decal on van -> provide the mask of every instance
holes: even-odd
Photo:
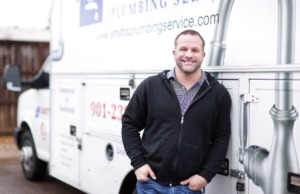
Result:
[[[48,118],[49,114],[49,108],[43,107],[37,107],[35,113],[35,117],[37,118],[41,116],[47,116]]]
[[[80,26],[83,26],[97,23],[101,23],[102,21],[102,20],[103,0],[81,0],[80,3]]]

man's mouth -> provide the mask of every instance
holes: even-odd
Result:
[[[192,65],[196,62],[192,61],[182,61],[183,64],[188,65]]]

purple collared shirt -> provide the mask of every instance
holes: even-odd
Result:
[[[195,96],[199,90],[201,86],[206,79],[206,75],[202,69],[201,72],[201,76],[199,81],[194,84],[191,88],[187,90],[181,83],[177,81],[175,73],[175,69],[173,69],[167,73],[167,77],[170,81],[176,94],[178,98],[181,109],[182,117],[192,102]]]

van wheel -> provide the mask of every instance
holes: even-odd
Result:
[[[27,179],[32,181],[36,181],[40,180],[44,178],[47,172],[47,163],[37,158],[36,150],[35,147],[31,133],[28,129],[22,134],[21,141],[21,145],[20,143],[21,149],[20,148],[21,154],[21,158],[20,156],[22,169],[24,174]]]

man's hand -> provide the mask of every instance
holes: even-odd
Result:
[[[197,191],[202,189],[203,188],[208,184],[206,180],[202,177],[199,175],[197,174],[190,177],[190,178],[180,182],[181,185],[186,185],[188,184],[189,189],[194,190],[192,191]]]
[[[155,174],[154,173],[148,164],[145,165],[139,168],[135,171],[135,176],[136,174],[137,181],[142,182],[143,182],[147,181],[149,174],[151,178],[155,180],[156,178]]]

